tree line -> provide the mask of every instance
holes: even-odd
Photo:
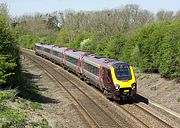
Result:
[[[48,14],[37,14],[33,16],[23,16],[13,19],[12,23],[20,35],[19,39],[21,46],[31,48],[33,48],[35,42],[45,42],[73,48],[77,49],[91,52],[108,57],[127,62],[135,66],[140,68],[144,72],[151,72],[160,73],[162,76],[170,78],[180,78],[180,61],[179,56],[180,42],[179,29],[180,15],[180,11],[175,12],[171,11],[160,10],[155,14],[145,9],[141,9],[138,5],[130,4],[114,9],[98,11],[81,11],[77,12],[72,10],[66,10],[62,12],[56,12]]]

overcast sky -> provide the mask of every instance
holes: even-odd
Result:
[[[43,13],[47,13],[55,11],[62,11],[67,9],[71,9],[79,11],[80,10],[96,10],[109,9],[121,7],[122,5],[131,4],[135,4],[139,5],[141,9],[146,9],[155,13],[160,10],[168,10],[175,11],[180,10],[180,0],[0,0],[0,3],[7,3],[11,15],[14,16],[19,16],[25,14],[32,14],[38,12]]]

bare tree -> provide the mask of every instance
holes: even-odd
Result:
[[[178,20],[179,22],[180,18],[180,10],[176,12],[175,16],[175,20]]]
[[[173,11],[168,11],[162,10],[158,12],[157,12],[156,16],[158,21],[173,21],[174,20],[173,15]]]
[[[6,3],[0,3],[0,13],[4,15],[10,20],[10,17],[8,7]]]

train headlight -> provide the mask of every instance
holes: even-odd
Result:
[[[116,90],[118,90],[120,87],[120,85],[116,84],[114,85]]]
[[[134,83],[131,85],[133,90],[136,89],[136,83]]]

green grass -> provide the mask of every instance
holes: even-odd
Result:
[[[12,127],[16,127],[20,128],[25,126],[25,124],[26,120],[25,122],[26,114],[24,112],[20,112],[20,111],[9,108],[4,106],[4,109],[2,110],[0,110],[0,127],[5,128]]]
[[[30,122],[31,127],[34,128],[38,127],[45,128],[52,128],[48,125],[48,121],[46,119],[42,119],[41,122]]]
[[[6,90],[4,91],[0,91],[0,103],[5,102],[7,100],[14,100],[16,96],[16,91],[14,90]]]
[[[41,104],[36,102],[30,102],[30,105],[33,111],[40,110],[42,110],[43,109]]]
[[[180,102],[180,96],[177,100],[177,102]]]
[[[49,128],[48,123],[49,122],[45,119],[42,119],[40,123],[41,128]]]
[[[21,109],[26,110],[36,111],[37,110],[43,110],[42,105],[40,103],[36,102],[29,101],[25,99],[21,99],[20,101],[22,105],[21,104]]]
[[[19,74],[19,81],[21,81],[21,85],[19,86],[18,90],[6,90],[0,91],[0,128],[7,128],[11,127],[16,128],[22,128],[26,126],[28,126],[31,124],[27,124],[26,118],[27,120],[26,110],[34,111],[38,110],[42,110],[42,105],[39,103],[38,102],[40,98],[38,98],[42,95],[40,95],[38,87],[33,84],[32,83],[26,76],[26,75],[22,73],[23,74]],[[40,125],[38,126],[46,128],[47,125],[48,127],[48,122],[43,120],[37,123]],[[16,102],[20,105],[18,109],[15,109],[11,108],[11,102]],[[21,98],[18,98],[18,96],[21,96]]]
[[[0,127],[5,128],[12,127],[16,127],[20,128],[25,126],[25,122],[26,114],[23,112],[21,112],[17,110],[11,108],[7,106],[7,102],[16,98],[16,91],[14,90],[3,90],[5,91],[0,91]]]

